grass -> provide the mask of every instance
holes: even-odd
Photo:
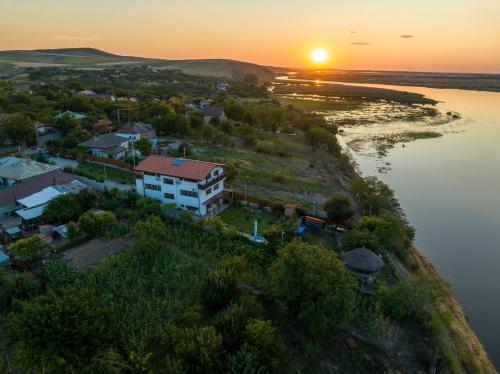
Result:
[[[286,203],[291,202],[300,204],[307,208],[312,208],[314,199],[319,205],[327,198],[336,193],[342,193],[343,189],[338,179],[339,171],[334,159],[323,151],[314,151],[308,146],[302,143],[298,136],[294,137],[283,135],[272,134],[292,156],[284,157],[262,154],[249,149],[224,147],[203,144],[196,146],[197,152],[196,157],[204,160],[220,162],[237,161],[239,173],[232,187],[242,193],[246,187],[248,195],[278,203]]]
[[[324,248],[336,251],[338,249],[338,245],[336,239],[334,235],[321,232],[314,231],[307,228],[302,236],[302,240],[309,243],[323,246]]]
[[[104,171],[104,167],[105,166],[87,162],[81,162],[75,170],[77,174],[88,177],[95,180],[100,181],[104,181],[105,177],[105,173],[107,179],[120,183],[129,184],[135,181],[132,172],[119,169],[107,166],[106,169],[106,174]]]
[[[295,98],[288,96],[282,96],[276,95],[282,106],[292,105],[296,108],[306,111],[347,111],[360,109],[363,105],[362,100],[329,99],[325,97],[322,98],[309,96],[304,96]]]
[[[265,227],[273,222],[277,218],[275,214],[271,213],[263,212],[259,209],[255,209],[238,205],[233,205],[220,214],[220,218],[227,224],[234,227],[238,230],[249,234],[253,233],[255,219],[256,221],[257,219],[259,232],[265,229]]]

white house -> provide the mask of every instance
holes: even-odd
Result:
[[[224,173],[224,165],[220,164],[186,159],[179,159],[162,156],[149,156],[135,168],[136,176],[136,190],[141,195],[156,199],[166,204],[174,204],[179,208],[189,210],[200,216],[217,214],[223,205],[224,197],[224,184],[226,177]]]
[[[139,122],[132,122],[134,123],[129,123],[115,132],[115,136],[116,135],[134,142],[142,138],[147,138],[151,139],[156,137],[156,131],[152,125],[147,124]]]

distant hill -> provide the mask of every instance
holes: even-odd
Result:
[[[181,69],[185,74],[212,76],[239,80],[246,74],[250,73],[255,74],[261,81],[270,81],[275,77],[278,69],[240,61],[221,59],[177,60],[168,60],[147,58],[131,56],[121,56],[104,51],[92,48],[63,48],[59,49],[18,50],[0,51],[0,62],[6,62],[25,67],[36,67],[66,65],[67,66],[100,66],[120,64],[152,64],[173,69]]]

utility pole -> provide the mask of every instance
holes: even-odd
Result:
[[[133,139],[131,143],[132,148],[132,152],[133,166],[135,170],[135,154],[134,147],[134,143]]]
[[[104,179],[106,182],[107,178],[106,165],[103,165],[104,169]]]

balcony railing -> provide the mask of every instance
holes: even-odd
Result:
[[[198,188],[201,190],[205,190],[220,182],[226,178],[226,176],[227,175],[223,174],[216,178],[214,178],[203,184],[202,183],[198,183]]]

